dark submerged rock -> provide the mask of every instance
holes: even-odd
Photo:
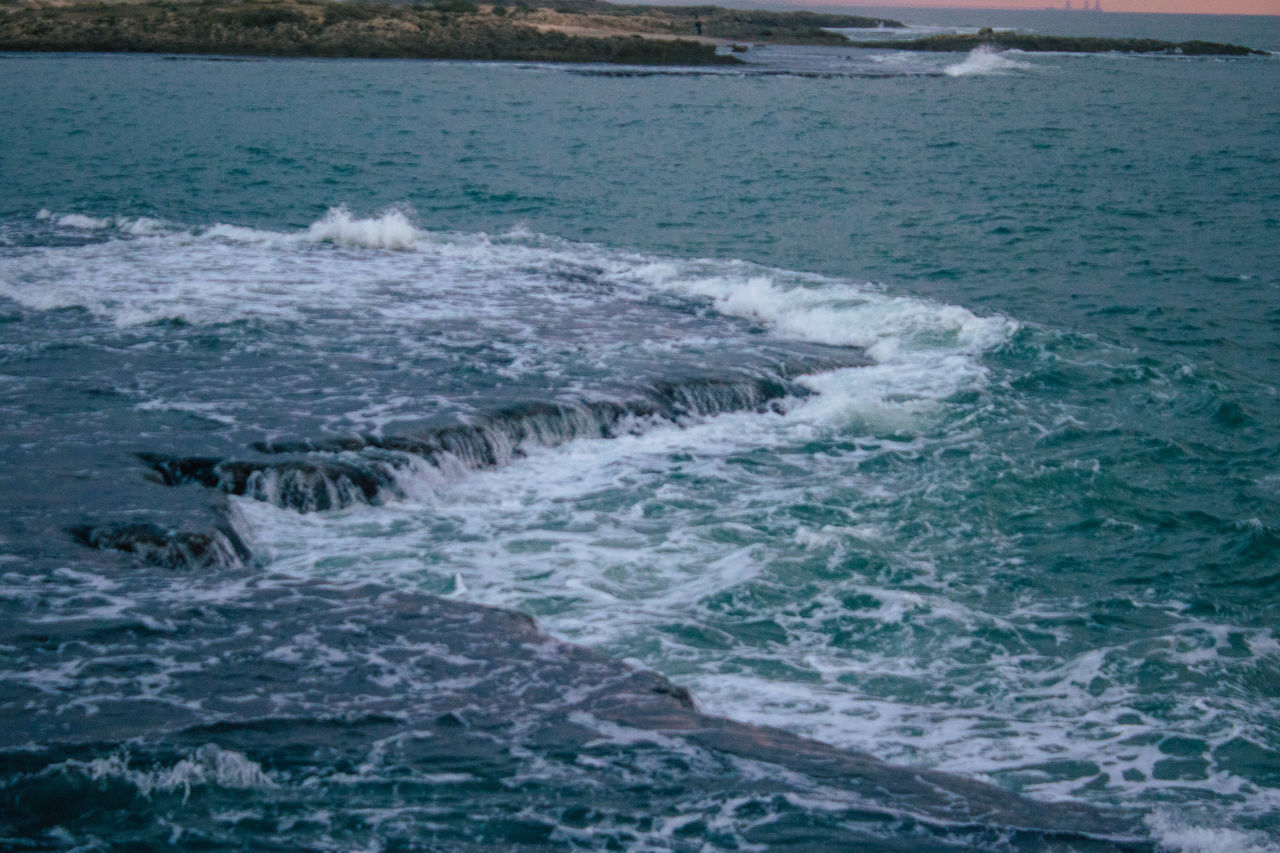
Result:
[[[356,503],[376,504],[398,493],[397,476],[408,468],[422,463],[439,469],[448,463],[472,470],[492,469],[522,456],[527,445],[553,447],[573,440],[613,438],[655,422],[681,425],[697,419],[735,412],[782,411],[786,400],[803,398],[813,393],[793,378],[808,372],[866,364],[861,349],[816,353],[783,361],[765,372],[682,377],[652,381],[630,397],[572,402],[528,401],[499,409],[469,422],[414,435],[368,435],[255,443],[251,448],[266,459],[222,459],[207,457],[173,457],[148,452],[139,454],[157,481],[170,486],[195,484],[227,494],[248,496],[302,512],[334,510]]]
[[[125,772],[101,780],[84,767],[215,767],[221,758],[245,759],[272,786],[265,797],[251,791],[238,801],[313,814],[331,806],[336,795],[356,809],[385,807],[388,786],[428,800],[440,789],[414,779],[458,771],[489,814],[524,813],[535,803],[545,812],[587,822],[589,807],[672,814],[692,792],[778,814],[780,820],[743,819],[745,840],[768,847],[792,846],[802,836],[809,849],[885,849],[910,837],[913,849],[1153,850],[1135,821],[1077,804],[1045,804],[947,773],[886,764],[871,755],[703,713],[687,690],[663,677],[547,636],[526,615],[375,585],[292,579],[199,559],[206,540],[145,522],[77,527],[72,534],[86,546],[124,551],[150,563],[213,567],[211,595],[184,585],[148,598],[145,624],[126,612],[112,619],[0,625],[0,645],[35,629],[48,641],[23,645],[22,669],[42,672],[76,660],[82,689],[96,701],[69,705],[28,691],[18,697],[34,709],[0,739],[0,825],[8,836],[34,836],[55,826],[157,847],[169,836],[172,815],[222,810],[227,791],[198,794],[134,791]],[[158,480],[245,494],[261,476],[345,478],[366,498],[385,482],[360,466],[391,453],[471,453],[477,464],[496,464],[517,436],[556,441],[607,433],[636,413],[667,419],[766,405],[796,391],[792,374],[863,362],[860,351],[798,359],[764,375],[720,375],[656,381],[637,398],[569,404],[535,401],[491,413],[485,420],[420,436],[350,438],[258,446],[265,458],[253,462],[145,454]],[[525,830],[484,816],[474,832],[494,849],[534,849],[509,842]],[[816,791],[832,800],[838,820],[788,826],[787,819],[811,820],[800,803]],[[357,784],[330,778],[368,766],[379,770]],[[142,679],[154,669],[156,645],[163,644],[163,679]],[[474,836],[434,838],[452,849],[468,849]],[[257,823],[239,824],[233,843],[243,847]],[[103,823],[130,812],[150,817],[117,827]],[[299,823],[290,839],[305,847],[310,829]],[[544,792],[538,781],[547,771],[562,771]],[[296,508],[321,508],[313,496]]]
[[[885,764],[870,755],[703,713],[684,690],[661,676],[544,635],[525,615],[371,584],[343,585],[266,576],[238,583],[236,597],[218,596],[194,608],[182,595],[152,603],[151,629],[123,616],[117,626],[85,621],[36,626],[14,622],[0,626],[0,644],[39,628],[45,641],[27,645],[26,666],[55,669],[67,654],[91,656],[80,677],[98,696],[93,705],[40,703],[0,739],[0,822],[8,837],[37,835],[53,826],[99,834],[118,815],[152,816],[115,826],[115,840],[161,844],[171,831],[168,815],[195,816],[225,809],[227,791],[137,792],[127,776],[92,769],[99,758],[144,770],[180,764],[215,767],[220,755],[251,761],[262,789],[246,791],[237,808],[261,798],[268,813],[281,808],[311,813],[339,796],[354,808],[385,805],[388,784],[430,803],[443,789],[414,782],[418,774],[459,773],[472,797],[484,797],[492,814],[538,806],[555,814],[565,803],[672,811],[673,802],[693,795],[804,816],[788,799],[820,798],[841,817],[836,825],[803,825],[804,849],[889,849],[913,836],[913,849],[1153,851],[1136,822],[1078,804],[1039,803],[988,785],[934,771]],[[784,823],[744,818],[747,839],[772,848],[795,842]],[[158,642],[165,646],[165,677],[154,690],[121,678],[148,663]],[[511,849],[509,828],[490,815],[472,816],[495,849]],[[373,765],[382,769],[357,784],[329,777]],[[234,847],[239,850],[258,823],[237,823]],[[300,821],[290,838],[304,847],[313,828]],[[544,791],[537,774],[567,770]],[[448,849],[481,849],[457,842]]]
[[[173,569],[182,569],[237,566],[250,559],[250,550],[229,525],[219,525],[212,530],[198,531],[168,529],[152,522],[132,521],[96,525],[84,524],[74,526],[68,531],[75,540],[86,546],[101,550],[115,550],[130,554],[146,564]]]

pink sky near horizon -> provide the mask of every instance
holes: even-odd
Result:
[[[1102,0],[1103,11],[1117,12],[1203,14],[1280,15],[1280,0]],[[935,7],[989,9],[1025,9],[1062,8],[1066,0],[955,0],[923,0],[916,2],[909,0],[872,0],[865,5],[907,7]],[[852,5],[844,0],[809,0],[814,5]],[[1083,6],[1083,0],[1074,0],[1073,5],[1077,10]]]

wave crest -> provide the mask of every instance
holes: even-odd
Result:
[[[404,250],[413,249],[426,234],[415,227],[404,211],[392,209],[375,218],[363,219],[355,217],[344,207],[336,207],[329,210],[323,218],[313,223],[305,233],[304,239],[310,242],[327,242],[346,247]]]
[[[85,762],[74,760],[51,766],[48,771],[80,775],[94,781],[113,779],[132,785],[145,798],[156,792],[169,793],[181,791],[185,799],[195,787],[209,786],[231,789],[252,789],[273,788],[277,786],[258,764],[240,753],[208,743],[168,767],[163,766],[153,769],[139,769],[133,766],[126,755],[118,754]]]
[[[1004,341],[1016,326],[1004,317],[980,317],[962,307],[912,298],[891,296],[843,282],[786,282],[764,272],[744,275],[683,275],[673,263],[656,263],[641,268],[636,275],[655,286],[696,297],[709,298],[718,311],[762,323],[783,336],[828,345],[861,347],[878,363],[896,358],[903,349],[954,349],[979,352]]]
[[[1009,58],[1010,51],[1000,51],[990,46],[980,45],[972,50],[963,61],[946,67],[943,72],[948,76],[954,77],[998,74],[1029,67],[1027,64]]]
[[[40,209],[35,218],[39,221],[51,222],[59,228],[81,231],[100,231],[113,229],[126,234],[137,236],[153,234],[162,230],[164,226],[160,221],[149,217],[129,217],[119,216],[95,217],[78,213],[56,214],[46,209]]]

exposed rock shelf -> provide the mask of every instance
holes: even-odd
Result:
[[[852,46],[866,48],[890,48],[894,50],[947,52],[966,52],[981,46],[1030,52],[1098,53],[1113,52],[1182,55],[1243,56],[1250,55],[1269,55],[1265,52],[1242,46],[1201,41],[1171,42],[1152,39],[1132,39],[1085,37],[1069,37],[988,31],[977,34],[939,35],[908,41],[853,41]]]

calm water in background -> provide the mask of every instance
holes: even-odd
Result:
[[[8,835],[45,848],[126,841],[385,849],[435,843],[689,849],[850,843],[869,831],[846,800],[819,784],[766,796],[752,786],[770,771],[715,765],[628,732],[569,758],[534,738],[444,758],[414,751],[414,704],[454,690],[460,706],[511,701],[514,721],[537,703],[394,669],[406,635],[375,600],[314,590],[377,588],[499,606],[534,616],[544,631],[673,678],[711,712],[986,781],[1040,800],[1070,800],[1140,816],[1153,839],[1190,849],[1268,849],[1280,844],[1280,648],[1275,631],[1280,590],[1280,164],[1277,60],[1003,54],[920,55],[884,50],[754,48],[747,70],[699,72],[459,63],[204,60],[157,57],[5,55],[0,156],[0,404],[3,408],[4,795]],[[1048,33],[1202,38],[1280,50],[1275,19],[894,10],[917,33],[1003,25]],[[68,529],[138,523],[201,531],[223,516],[253,551],[166,568],[78,544]],[[578,425],[537,423],[490,458],[403,454],[386,439],[514,417],[550,400],[581,414]],[[243,460],[259,473],[220,510],[198,484],[166,488],[137,454]],[[384,477],[371,503],[331,476],[319,500],[281,460],[332,461]],[[588,404],[644,398],[668,407],[603,425]],[[918,826],[877,829],[884,844],[921,845]],[[261,443],[310,442],[320,453],[269,454]],[[342,680],[369,671],[390,697]],[[472,656],[495,654],[480,629]]]

